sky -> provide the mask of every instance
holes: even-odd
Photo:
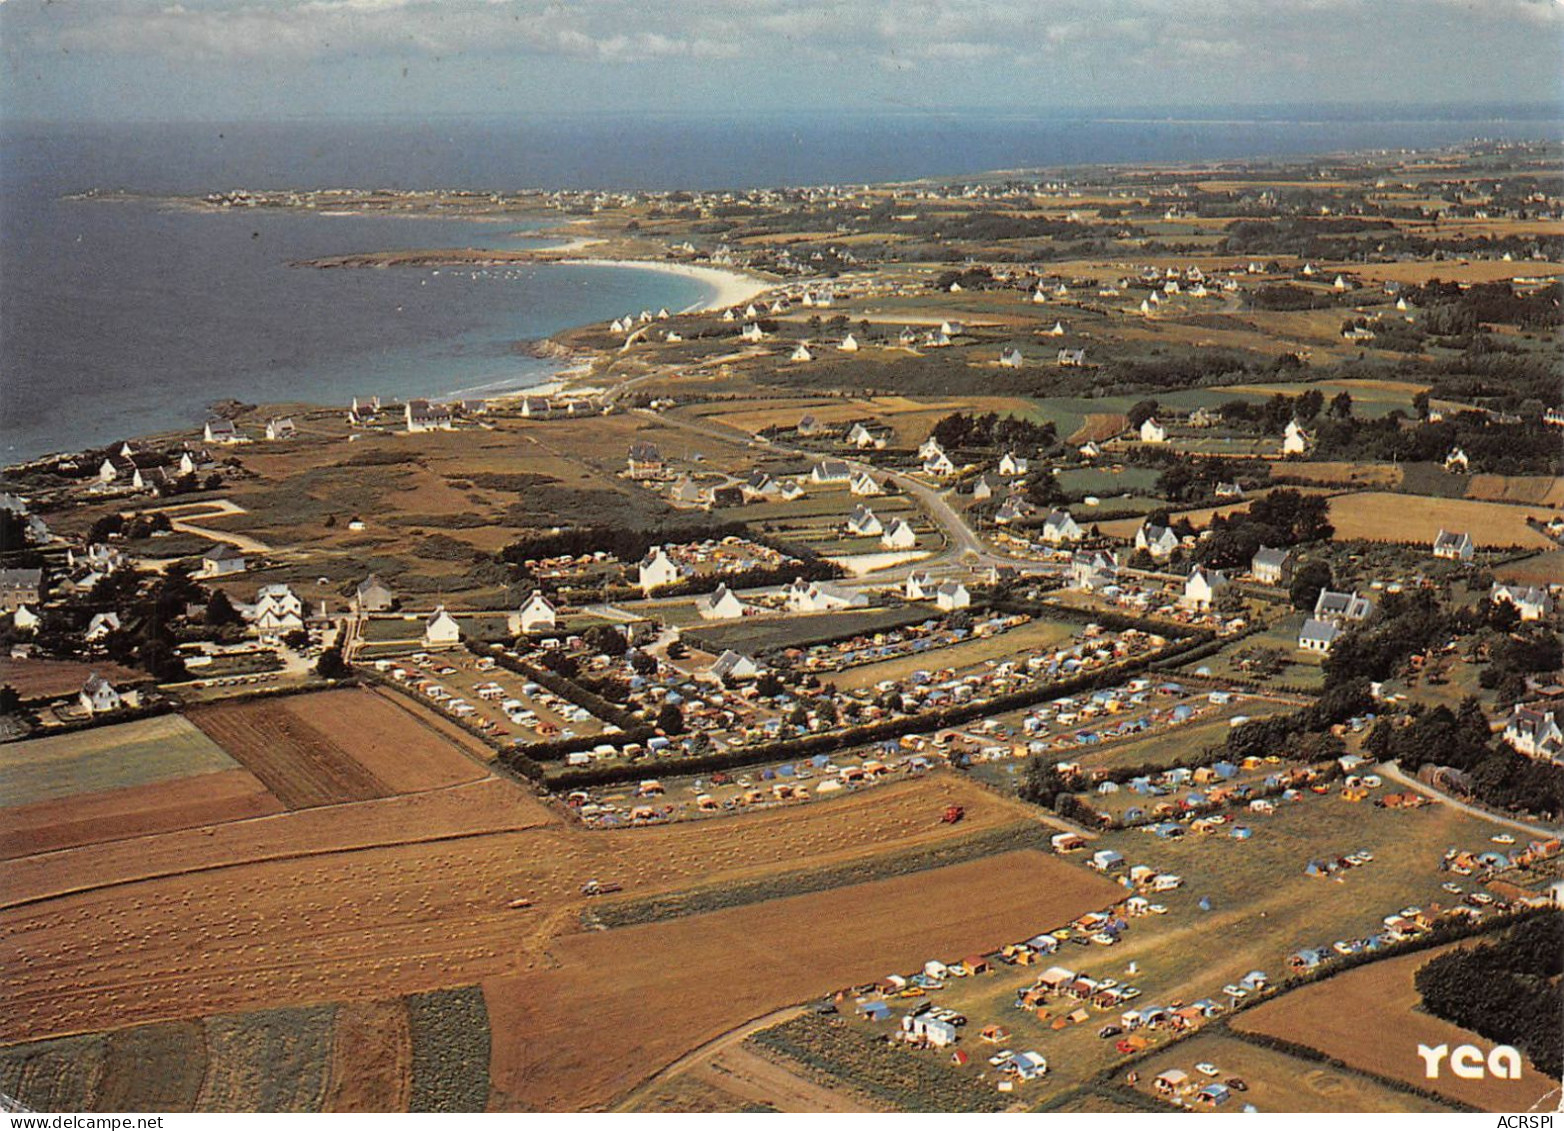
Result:
[[[1485,103],[1564,103],[1564,0],[576,0],[567,4],[542,0],[0,0],[0,115],[52,121],[221,120],[599,112],[730,114],[796,110],[871,113],[979,108],[1027,115],[1089,106],[1149,109],[1313,103],[1392,103],[1416,106]]]

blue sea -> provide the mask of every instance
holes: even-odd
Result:
[[[319,271],[286,266],[293,259],[384,249],[539,246],[537,227],[558,225],[560,216],[506,224],[247,210],[208,214],[141,201],[68,200],[90,190],[189,195],[236,188],[734,188],[960,177],[991,169],[1250,158],[1378,148],[1426,148],[1478,137],[1559,138],[1556,108],[1523,106],[1433,113],[1404,109],[1210,110],[1155,119],[1112,114],[1041,117],[972,112],[839,117],[778,115],[743,119],[593,115],[515,120],[357,121],[210,124],[54,125],[0,122],[0,463],[106,443],[134,434],[198,425],[214,401],[345,403],[355,394],[440,396],[526,387],[550,378],[556,365],[519,353],[516,344],[644,308],[684,309],[710,297],[702,283],[648,271],[555,265],[467,272],[408,269]]]

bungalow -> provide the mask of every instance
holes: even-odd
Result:
[[[1297,645],[1300,650],[1322,653],[1328,653],[1342,633],[1342,629],[1330,621],[1311,618],[1305,620],[1299,632]]]
[[[885,528],[881,521],[867,505],[858,504],[851,513],[847,521],[847,528],[850,533],[863,537],[877,536],[884,533]]]
[[[265,433],[267,441],[276,441],[294,438],[297,434],[297,429],[291,417],[274,418],[269,419],[265,427]]]
[[[648,441],[636,441],[630,445],[627,458],[628,477],[636,481],[659,478],[664,474],[665,464],[656,444]]]
[[[702,619],[711,620],[740,619],[750,611],[750,607],[746,605],[723,583],[712,593],[703,595],[695,600],[696,609]]]
[[[917,543],[917,535],[905,520],[899,518],[894,520],[881,536],[881,544],[884,548],[892,550],[906,550],[914,548]]]
[[[555,630],[557,623],[557,610],[541,590],[534,589],[529,599],[521,606],[516,616],[515,630],[522,634]]]
[[[1209,570],[1198,566],[1188,575],[1180,601],[1185,607],[1203,611],[1209,610],[1214,600],[1230,583],[1225,575],[1219,570]]]
[[[1154,416],[1144,420],[1139,429],[1140,440],[1144,443],[1165,443],[1167,439],[1167,433],[1165,427],[1158,422]]]
[[[459,623],[440,605],[426,622],[423,638],[424,644],[429,647],[450,646],[460,643],[461,633]]]
[[[84,712],[90,715],[96,715],[114,711],[122,707],[122,698],[113,686],[96,672],[92,672],[84,684],[78,696],[79,704]]]
[[[813,414],[804,414],[795,426],[796,433],[800,436],[812,436],[821,430],[821,424]]]
[[[392,590],[381,581],[376,574],[370,574],[355,590],[353,601],[354,608],[361,613],[389,611],[396,602]]]
[[[1084,535],[1084,531],[1067,509],[1054,509],[1047,517],[1041,529],[1041,538],[1047,543],[1057,545],[1079,541]]]
[[[807,582],[799,577],[788,588],[785,595],[787,606],[793,612],[822,612],[850,608],[863,608],[868,606],[869,601],[866,595],[827,581]]]
[[[1527,587],[1498,583],[1494,583],[1490,593],[1490,599],[1494,604],[1508,603],[1516,609],[1522,621],[1540,620],[1552,614],[1554,607],[1553,601],[1546,589],[1535,587]]]
[[[1433,542],[1432,553],[1437,558],[1470,562],[1474,556],[1475,548],[1473,541],[1467,533],[1448,532],[1441,529]]]
[[[1137,531],[1135,539],[1136,550],[1144,550],[1157,560],[1166,560],[1179,548],[1180,540],[1170,527],[1144,522]]]
[[[1084,367],[1086,363],[1086,350],[1062,348],[1057,352],[1056,363],[1058,367]]]
[[[204,427],[203,435],[205,443],[235,444],[244,442],[246,438],[237,428],[232,420],[224,418],[212,418],[207,421]]]
[[[963,584],[958,581],[947,581],[936,588],[935,593],[935,600],[938,608],[944,611],[952,611],[971,606],[971,596]]]
[[[1313,441],[1312,436],[1304,430],[1297,420],[1293,419],[1286,425],[1282,446],[1282,454],[1287,455],[1297,455],[1305,453],[1312,445]]]
[[[723,652],[707,671],[708,675],[719,682],[723,680],[744,680],[754,678],[760,674],[761,667],[753,658],[729,649]]]
[[[850,332],[846,334],[837,348],[842,352],[857,352],[860,347],[856,337]]]
[[[1258,583],[1269,585],[1279,585],[1287,583],[1291,576],[1293,563],[1291,551],[1285,548],[1272,548],[1262,545],[1251,558],[1251,574]]]
[[[1002,352],[999,361],[1000,367],[1019,369],[1023,367],[1024,361],[1021,351],[1017,348],[1012,348]]]
[[[638,586],[648,593],[654,589],[678,583],[686,576],[685,570],[671,558],[667,551],[661,545],[653,545],[638,565]]]
[[[203,555],[197,576],[203,578],[221,577],[245,572],[247,568],[246,558],[236,546],[228,543],[217,543]]]
[[[455,422],[451,409],[447,406],[432,403],[422,399],[410,399],[405,405],[405,419],[407,431],[411,433],[420,433],[438,430],[454,430]]]
[[[847,482],[851,480],[852,472],[850,466],[843,460],[826,459],[816,463],[810,473],[811,481],[818,484]]]
[[[800,341],[791,353],[790,360],[794,362],[809,362],[813,360],[813,356],[806,343]]]
[[[985,473],[972,484],[971,493],[974,500],[983,501],[993,497],[1000,488],[1004,486],[1003,482],[991,474]]]

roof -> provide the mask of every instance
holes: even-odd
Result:
[[[1267,567],[1278,568],[1285,564],[1292,554],[1289,548],[1270,548],[1262,545],[1253,556],[1251,563],[1253,567]]]

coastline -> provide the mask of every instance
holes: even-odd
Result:
[[[566,265],[638,269],[674,275],[698,281],[715,289],[715,295],[703,305],[693,305],[678,313],[700,313],[718,311],[745,303],[777,286],[777,283],[738,270],[695,265],[631,259],[569,258],[554,261]]]

